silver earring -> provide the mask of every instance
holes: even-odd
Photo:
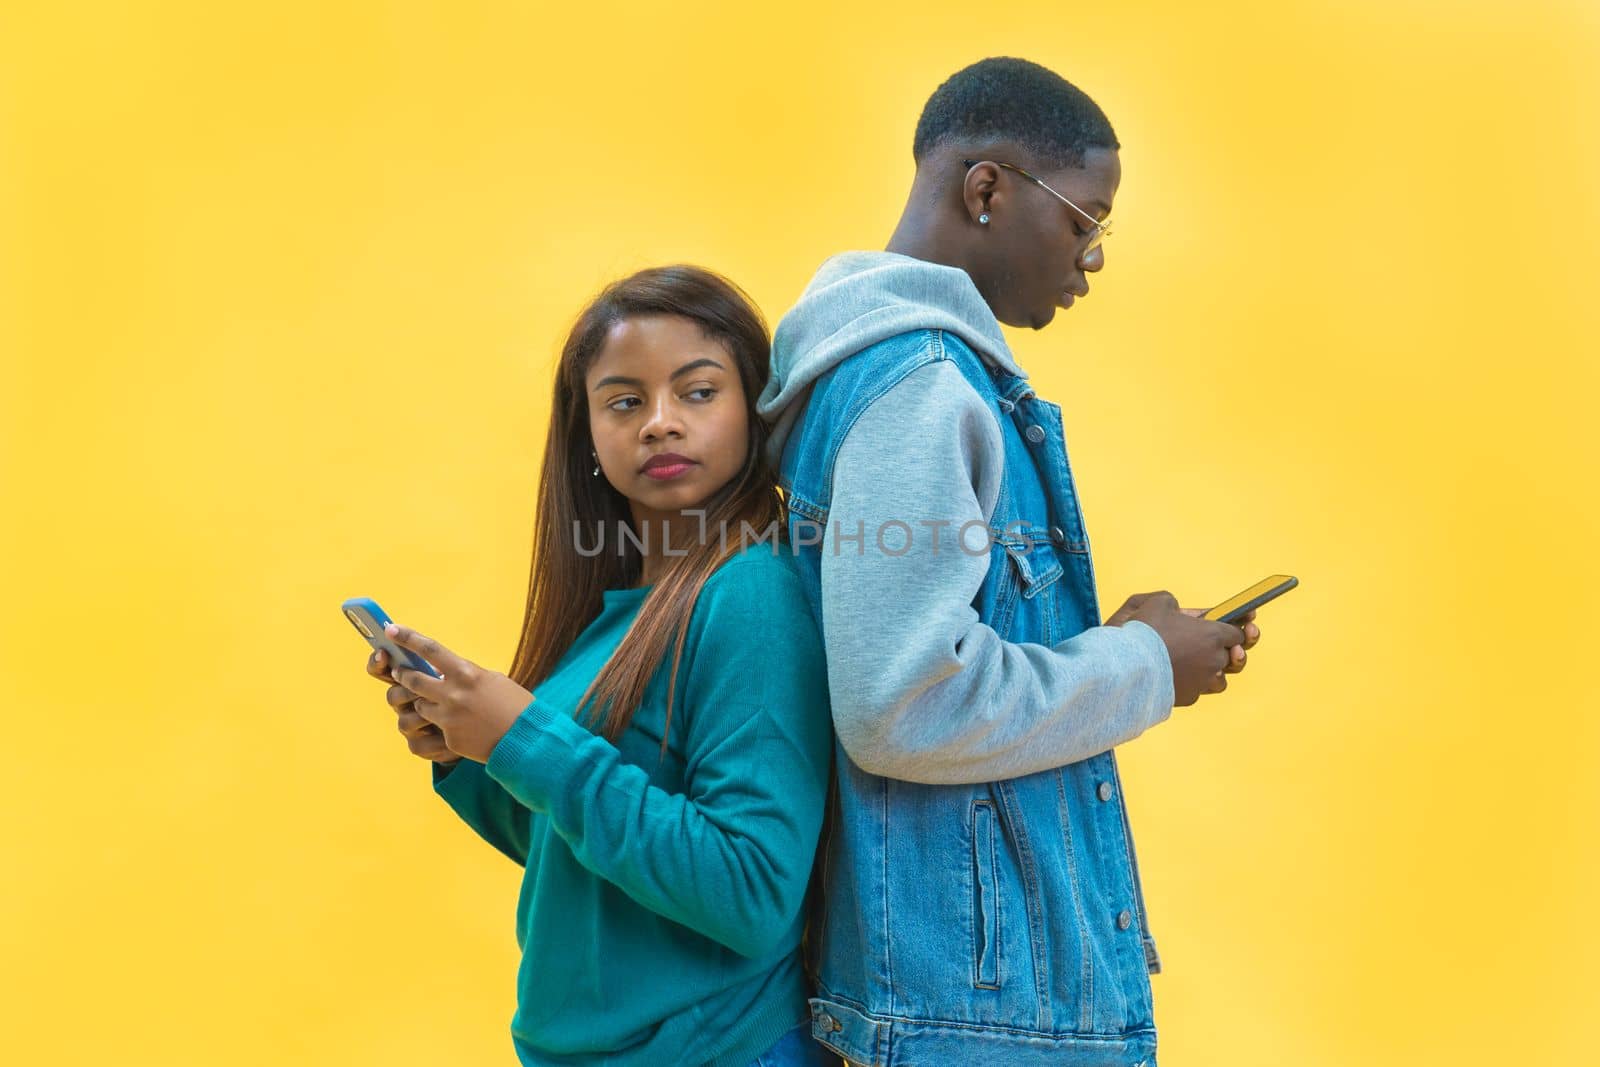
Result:
[[[592,476],[597,476],[600,474],[600,470],[597,453],[592,451],[591,453],[595,460],[596,464],[592,472]]]
[[[989,220],[989,215],[986,213],[984,213],[979,216],[979,220],[980,224],[987,224]]]

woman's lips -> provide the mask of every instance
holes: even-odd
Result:
[[[678,460],[647,467],[643,469],[642,473],[655,480],[670,480],[683,474],[695,465],[693,461],[685,460]]]

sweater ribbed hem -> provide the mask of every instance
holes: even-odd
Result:
[[[792,987],[784,996],[774,997],[763,1009],[747,1018],[743,1034],[705,1063],[703,1067],[746,1067],[792,1029],[810,1018],[809,1006],[798,965],[790,969],[794,979],[789,983]]]

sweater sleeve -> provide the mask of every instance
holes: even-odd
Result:
[[[485,773],[485,765],[463,758],[450,768],[441,768],[438,763],[431,763],[434,789],[476,833],[519,865],[526,866],[530,839],[530,810],[514,796]]]
[[[685,791],[672,794],[650,783],[646,769],[623,761],[617,747],[560,712],[532,701],[491,753],[486,772],[530,808],[548,814],[551,830],[566,839],[580,862],[648,908],[751,958],[765,956],[781,944],[799,914],[815,853],[831,756],[831,732],[822,644],[797,577],[787,568],[737,558],[714,573],[703,588],[691,620],[692,659],[686,642],[676,720],[686,732]]]
[[[917,369],[871,404],[847,432],[836,457],[829,527],[820,562],[822,614],[834,718],[842,748],[868,773],[909,781],[948,784],[1003,780],[1076,762],[1128,741],[1171,715],[1174,694],[1170,659],[1159,633],[1142,622],[1094,627],[1054,645],[1009,642],[981,620],[973,605],[991,564],[987,553],[968,553],[955,543],[965,523],[987,524],[993,513],[1003,461],[1003,440],[990,410],[951,362],[939,361]]]

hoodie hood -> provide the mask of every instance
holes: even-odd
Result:
[[[1027,377],[1011,354],[994,315],[965,270],[885,251],[854,251],[837,254],[824,261],[794,307],[780,321],[774,333],[770,375],[757,402],[758,413],[772,428],[766,454],[776,471],[788,437],[816,379],[853,354],[893,336],[916,330],[938,329],[955,333],[982,359],[1014,375]]]

